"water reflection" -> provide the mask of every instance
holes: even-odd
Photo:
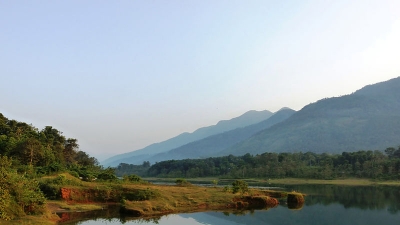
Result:
[[[400,191],[399,187],[389,186],[361,186],[357,187],[330,185],[299,185],[295,186],[289,186],[286,188],[300,191],[308,194],[305,204],[309,206],[317,204],[327,205],[335,203],[338,203],[342,205],[346,208],[357,208],[365,210],[374,210],[387,209],[390,213],[395,214],[400,213]]]
[[[172,224],[185,224],[190,225],[207,224],[212,225],[245,224],[323,224],[329,225],[338,224],[345,225],[364,224],[378,224],[383,225],[400,223],[400,189],[397,187],[379,186],[359,187],[353,187],[329,185],[299,185],[297,186],[285,186],[289,190],[294,190],[308,194],[304,206],[298,206],[286,205],[285,201],[281,201],[278,207],[267,210],[239,211],[233,212],[214,212],[192,213],[171,215],[148,219],[144,219],[131,217],[125,217],[119,214],[117,210],[113,209],[106,211],[100,211],[96,212],[94,218],[83,214],[68,216],[75,221],[81,221],[85,218],[93,218],[87,221],[68,223],[84,225],[91,224],[144,224],[148,225],[153,224],[165,225]]]

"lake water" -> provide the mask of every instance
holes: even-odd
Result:
[[[288,191],[295,190],[307,194],[305,205],[300,209],[292,210],[287,208],[283,201],[278,207],[265,210],[259,210],[239,212],[210,212],[192,213],[174,214],[151,219],[129,218],[124,217],[118,214],[115,209],[99,211],[91,215],[86,213],[82,214],[76,213],[71,217],[82,221],[62,224],[87,225],[102,224],[115,225],[119,224],[174,225],[180,224],[193,225],[207,224],[210,225],[233,225],[238,224],[243,225],[266,224],[275,225],[288,224],[313,225],[322,224],[329,225],[334,224],[347,225],[354,225],[358,224],[367,225],[371,224],[384,225],[400,224],[400,187],[381,186],[359,187],[352,187],[328,185],[299,185],[297,186],[284,186]]]

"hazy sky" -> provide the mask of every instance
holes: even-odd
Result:
[[[8,118],[30,123],[41,130],[46,124],[64,132],[65,136],[78,139],[81,149],[102,160],[104,156],[136,150],[152,143],[162,141],[184,132],[192,132],[198,128],[215,124],[220,120],[236,117],[250,110],[269,110],[274,112],[285,106],[297,110],[322,98],[348,94],[366,85],[400,76],[400,0],[355,1],[351,0],[318,1],[218,0],[180,1],[168,0],[124,1],[78,0],[58,1],[48,0],[28,1],[2,0],[0,4],[0,111]]]

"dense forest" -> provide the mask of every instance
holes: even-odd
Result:
[[[99,169],[98,162],[94,157],[90,157],[87,153],[80,151],[77,139],[67,138],[61,134],[63,133],[48,125],[40,131],[31,125],[23,122],[19,122],[15,120],[9,120],[0,113],[0,155],[12,158],[12,167],[18,169],[19,172],[25,172],[32,169],[35,171],[29,171],[40,175],[66,170],[74,171],[81,176],[94,176],[89,171],[94,172]]]
[[[98,163],[96,159],[79,150],[78,140],[64,137],[61,132],[51,126],[47,126],[40,131],[36,128],[26,123],[8,119],[0,113],[0,219],[8,220],[20,215],[31,214],[42,214],[45,210],[45,197],[40,188],[40,185],[36,178],[46,175],[63,172],[67,172],[77,177],[88,180],[98,177],[105,173],[109,173],[109,169],[104,170]]]
[[[116,174],[121,175],[135,173],[140,173],[141,176],[160,177],[183,177],[188,178],[203,177],[244,178],[259,178],[263,179],[274,178],[304,178],[325,179],[346,178],[350,177],[380,179],[400,179],[400,146],[398,149],[392,148],[388,148],[383,152],[378,150],[373,151],[344,152],[341,154],[329,154],[325,153],[319,154],[310,152],[304,153],[264,153],[260,155],[254,155],[246,154],[242,156],[235,156],[231,155],[223,157],[200,159],[172,160],[155,163],[154,165],[150,166],[146,163],[139,165],[120,164],[116,169]]]

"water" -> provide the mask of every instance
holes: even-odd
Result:
[[[332,224],[351,225],[364,224],[362,225],[376,224],[383,225],[396,224],[400,223],[400,187],[377,186],[363,187],[353,187],[326,185],[299,185],[297,186],[285,186],[289,190],[295,190],[307,194],[306,203],[301,209],[293,210],[288,209],[284,202],[278,207],[266,210],[259,210],[239,212],[212,212],[190,213],[176,214],[148,219],[144,219],[128,217],[124,217],[118,214],[116,210],[112,211],[100,211],[94,216],[85,215],[80,219],[77,215],[76,220],[87,220],[78,222],[69,223],[67,224],[82,225],[102,224],[115,225],[119,224],[174,225],[180,224],[193,225],[205,224],[212,225],[232,225],[239,224],[243,225],[264,224],[276,225],[293,224],[307,225],[320,224],[330,225]]]

